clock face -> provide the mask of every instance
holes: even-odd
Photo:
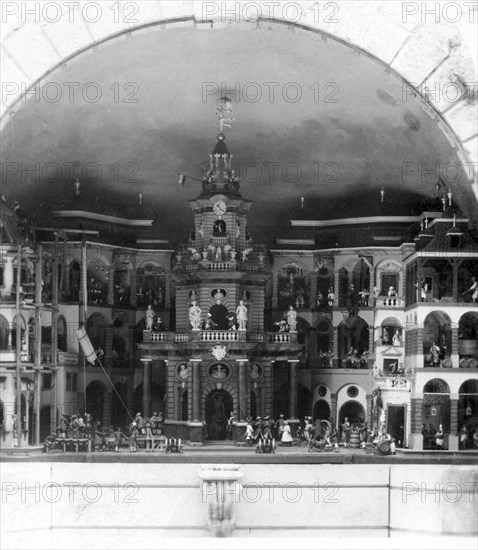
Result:
[[[225,213],[227,209],[227,207],[224,201],[220,200],[214,204],[213,209],[217,216],[218,215],[219,216]]]

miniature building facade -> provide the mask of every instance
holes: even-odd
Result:
[[[475,278],[478,274],[477,220],[466,219],[452,202],[415,216],[393,216],[315,220],[291,220],[290,227],[271,244],[257,242],[247,227],[255,206],[242,195],[222,132],[202,176],[200,194],[190,202],[192,229],[176,249],[165,239],[154,238],[152,219],[140,214],[136,218],[101,215],[83,208],[77,196],[69,209],[54,213],[54,228],[36,228],[35,236],[28,235],[16,206],[2,199],[0,363],[2,445],[12,445],[13,418],[20,413],[25,443],[43,437],[55,428],[61,415],[86,411],[106,425],[125,426],[139,410],[146,418],[159,411],[164,415],[166,433],[193,442],[226,439],[226,420],[234,414],[234,439],[242,439],[248,418],[286,416],[294,431],[304,416],[329,420],[339,427],[344,420],[386,428],[401,447],[432,448],[436,429],[442,423],[448,449],[459,449],[458,433],[465,426],[470,435],[478,429],[478,317]],[[101,361],[92,365],[85,361],[74,333],[83,325]],[[16,398],[17,332],[20,326],[21,407]],[[20,261],[20,307],[15,304]],[[463,448],[474,445],[470,436]]]

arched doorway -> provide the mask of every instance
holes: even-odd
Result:
[[[331,413],[330,405],[327,401],[323,399],[319,399],[314,405],[313,416],[313,420],[329,420]]]
[[[422,431],[424,437],[423,444],[423,449],[436,449],[435,439],[435,435],[441,423],[445,434],[445,448],[448,448],[448,438],[450,427],[450,389],[448,384],[444,380],[436,378],[429,381],[424,385],[423,392],[422,419],[423,424]]]
[[[103,424],[103,415],[104,397],[106,389],[103,383],[99,381],[93,381],[87,386],[86,391],[86,400],[85,411],[91,414],[93,421],[98,421]]]
[[[342,424],[346,416],[347,417],[351,425],[355,424],[359,424],[364,421],[366,416],[364,408],[360,402],[352,400],[349,400],[342,405],[339,412],[339,424]]]
[[[478,381],[475,379],[469,379],[462,384],[459,389],[458,422],[458,427],[460,431],[464,426],[466,429],[466,440],[460,443],[460,449],[464,450],[474,448],[474,441],[473,436],[478,430]]]
[[[233,411],[233,400],[231,396],[226,390],[221,389],[217,389],[212,391],[207,395],[205,403],[205,413],[207,428],[208,440],[226,440],[226,425],[231,411]]]
[[[449,357],[452,352],[452,333],[450,317],[444,312],[436,310],[428,314],[424,321],[423,352],[425,357],[424,364],[425,367],[432,367],[434,364],[431,349],[434,344],[439,347],[438,354],[440,362],[440,366],[451,366],[451,364],[441,363],[443,361],[449,360]]]

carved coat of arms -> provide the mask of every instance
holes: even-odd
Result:
[[[227,349],[225,345],[217,345],[212,347],[211,352],[215,359],[219,361],[223,359],[226,355],[227,353]]]

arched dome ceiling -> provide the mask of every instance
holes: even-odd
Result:
[[[37,99],[32,96],[3,129],[2,163],[28,168],[8,175],[3,191],[17,199],[37,223],[46,223],[52,210],[74,207],[75,187],[73,183],[79,173],[82,184],[81,208],[101,209],[99,204],[111,198],[118,216],[155,214],[158,234],[175,239],[187,232],[193,218],[187,202],[199,193],[199,183],[188,179],[184,188],[178,184],[178,171],[199,178],[202,163],[208,160],[217,132],[216,101],[225,94],[233,100],[233,126],[224,130],[228,147],[241,178],[241,194],[254,202],[250,217],[251,233],[271,239],[290,217],[321,218],[380,214],[380,190],[383,185],[389,214],[415,213],[418,200],[435,195],[436,169],[456,181],[450,184],[455,198],[466,213],[475,216],[476,202],[464,170],[457,177],[454,168],[462,166],[459,157],[439,126],[444,124],[418,95],[414,98],[399,77],[375,59],[322,34],[289,25],[265,24],[259,28],[241,25],[210,30],[190,28],[150,29],[95,49],[52,74],[46,81],[54,84]],[[102,97],[96,102],[86,101],[81,91],[92,99],[99,89]],[[138,194],[143,193],[144,212],[139,208]],[[76,162],[73,176],[67,167]],[[299,208],[304,196],[304,209]]]

